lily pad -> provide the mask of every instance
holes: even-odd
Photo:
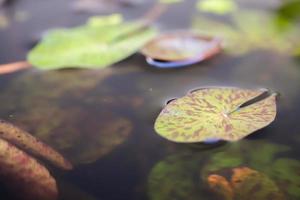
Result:
[[[219,39],[188,32],[178,32],[172,33],[163,34],[155,38],[149,42],[142,48],[141,52],[147,57],[158,60],[165,61],[179,61],[194,60],[198,62],[213,56],[220,52],[221,48]]]
[[[276,113],[276,93],[271,93],[261,99],[257,99],[264,95],[268,91],[262,89],[258,90],[254,90],[234,88],[204,88],[189,93],[184,97],[171,101],[161,112],[155,122],[155,129],[158,134],[167,139],[176,142],[183,142],[187,143],[200,142],[205,142],[206,140],[219,139],[227,141],[234,141],[239,140],[256,131],[270,124],[275,119]]]
[[[198,63],[200,61],[197,59],[188,60],[184,61],[181,61],[167,62],[153,59],[149,57],[147,57],[146,60],[148,64],[159,68],[176,68],[183,67]]]
[[[37,46],[32,49],[28,55],[28,61],[34,66],[38,68],[50,70],[50,69],[71,68],[104,68],[120,61],[128,57],[136,52],[147,42],[155,36],[156,32],[154,29],[146,27],[143,22],[129,22],[125,23],[120,15],[113,15],[105,17],[91,17],[85,25],[68,29],[61,29],[50,31]]]
[[[36,161],[35,159],[11,144],[4,140],[0,139],[0,174],[1,180],[12,192],[15,195],[20,199],[36,199],[55,200],[58,194],[56,182],[47,169]]]

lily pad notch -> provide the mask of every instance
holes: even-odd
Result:
[[[277,93],[267,89],[244,89],[229,87],[209,87],[195,90],[190,92],[183,97],[170,101],[161,112],[157,118],[154,127],[156,132],[161,136],[173,142],[186,143],[198,143],[196,142],[213,143],[219,141],[236,141],[242,139],[250,134],[267,126],[275,119],[277,110],[276,105],[276,99]]]

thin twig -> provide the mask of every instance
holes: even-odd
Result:
[[[26,69],[32,67],[32,65],[26,61],[19,61],[21,62],[17,62],[6,64],[4,64],[0,65],[0,75],[7,74],[22,70],[22,69]]]
[[[167,4],[158,3],[153,6],[155,7],[153,7],[146,13],[142,19],[144,26],[149,26],[155,22],[163,13],[167,10],[168,6]]]

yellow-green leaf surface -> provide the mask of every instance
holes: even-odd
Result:
[[[101,68],[109,66],[126,58],[135,53],[142,46],[151,39],[157,33],[153,29],[144,27],[144,24],[137,22],[132,22],[128,23],[122,22],[122,17],[119,15],[111,15],[113,16],[101,17],[91,17],[85,25],[68,29],[61,29],[50,31],[36,47],[34,47],[28,55],[28,61],[34,66],[43,69],[75,68]]]
[[[226,14],[231,12],[235,10],[237,10],[238,7],[234,0],[199,0],[197,3],[197,9],[200,11],[202,11],[217,14]]]
[[[7,122],[0,120],[0,138],[1,138],[21,148],[50,161],[57,166],[62,168],[65,169],[71,169],[72,165],[60,154],[52,148],[37,139],[30,134],[23,130]]]
[[[5,184],[12,192],[18,199],[32,200],[34,199],[53,200],[57,199],[57,187],[56,182],[45,167],[40,164],[33,158],[27,154],[11,144],[4,140],[0,139],[0,174],[1,182]]]
[[[275,119],[276,113],[276,95],[272,94],[261,100],[251,103],[249,102],[252,100],[259,96],[264,94],[267,90],[252,90],[233,88],[205,88],[189,93],[183,97],[172,101],[164,108],[156,120],[155,125],[155,129],[157,133],[169,140],[177,142],[185,142],[189,143],[196,142],[203,142],[218,139],[228,141],[235,141],[241,139],[254,132],[270,124]],[[249,105],[243,105],[249,103]]]

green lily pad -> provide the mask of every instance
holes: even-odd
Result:
[[[183,142],[187,143],[198,142],[203,142],[211,140],[219,139],[227,141],[234,141],[239,140],[256,131],[270,124],[275,119],[276,113],[276,95],[272,94],[261,100],[255,102],[249,103],[266,92],[266,90],[252,90],[233,88],[205,88],[188,93],[188,94],[184,97],[171,101],[162,111],[156,120],[155,125],[155,129],[158,134],[167,139],[176,142]],[[248,103],[250,105],[244,105]]]
[[[121,15],[114,15],[106,17],[91,17],[85,25],[68,29],[61,29],[50,31],[37,46],[32,49],[28,55],[28,61],[37,68],[51,70],[49,69],[72,68],[104,68],[120,61],[128,57],[137,51],[156,34],[155,30],[151,28],[145,27],[143,23],[137,22],[123,22]]]

